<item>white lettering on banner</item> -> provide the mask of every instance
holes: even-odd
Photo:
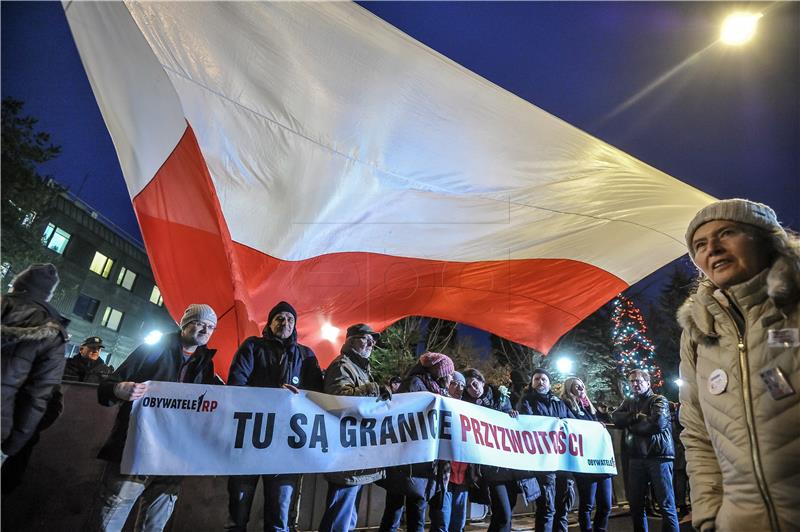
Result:
[[[257,388],[150,382],[146,396],[133,404],[121,469],[124,474],[191,475],[227,475],[330,472],[383,467],[441,459],[527,470],[617,474],[610,436],[601,423],[536,416],[515,417],[462,401],[422,392],[395,395],[391,401],[380,401],[372,397],[346,397],[301,391],[298,395],[284,389]]]

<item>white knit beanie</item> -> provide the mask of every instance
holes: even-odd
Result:
[[[213,326],[217,326],[217,317],[212,307],[206,304],[190,304],[186,309],[180,323],[180,328],[183,329],[188,324],[193,321],[200,320],[211,322]]]
[[[756,226],[770,232],[777,230],[785,234],[784,230],[779,223],[775,212],[769,206],[759,203],[744,199],[728,199],[718,201],[705,207],[698,212],[688,226],[685,236],[686,243],[690,255],[693,259],[695,254],[692,245],[692,239],[695,232],[701,225],[714,220],[727,220]]]

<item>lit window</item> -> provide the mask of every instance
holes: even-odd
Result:
[[[51,223],[49,223],[45,229],[42,238],[42,244],[46,246],[47,248],[56,252],[62,255],[71,237],[70,233],[67,232]]]
[[[27,213],[26,213],[23,218],[21,222],[21,225],[26,228],[30,228],[34,221],[35,221],[37,214],[35,211],[31,211]]]
[[[115,331],[119,329],[120,324],[124,314],[120,311],[110,307],[106,307],[103,317],[101,321],[101,325]]]
[[[151,302],[159,306],[163,306],[163,299],[161,295],[160,290],[156,285],[154,285],[150,297],[150,302]]]
[[[96,252],[89,269],[94,272],[100,275],[104,278],[108,278],[110,274],[114,261],[106,256],[99,252]]]
[[[130,291],[132,287],[137,275],[133,272],[124,267],[121,267],[117,280],[117,284]]]

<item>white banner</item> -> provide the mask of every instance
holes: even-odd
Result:
[[[382,467],[442,459],[527,470],[617,474],[610,435],[600,423],[535,416],[511,416],[463,401],[423,392],[396,394],[390,402],[368,397],[346,397],[301,391],[298,395],[282,389],[149,382],[148,394],[133,405],[121,470],[126,474],[189,475],[219,475],[329,472]]]

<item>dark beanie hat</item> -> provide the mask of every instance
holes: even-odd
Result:
[[[297,319],[297,314],[295,309],[287,302],[281,301],[272,308],[269,313],[267,323],[267,327],[270,324],[275,316],[276,315],[282,312],[287,312],[291,313],[296,321]]]
[[[553,381],[548,371],[543,368],[537,368],[532,372],[531,379],[537,374],[543,374],[547,376],[549,380]]]
[[[43,301],[49,301],[60,279],[56,268],[53,264],[47,263],[43,264],[37,263],[31,265],[13,278],[11,283],[14,292],[27,292],[31,298]]]

